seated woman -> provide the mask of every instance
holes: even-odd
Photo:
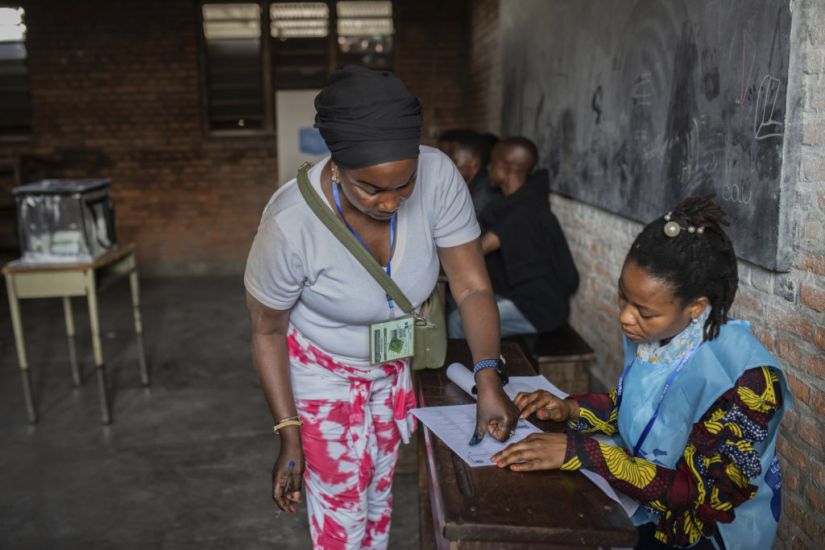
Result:
[[[598,472],[619,490],[642,503],[632,518],[640,533],[639,549],[668,547],[769,549],[774,541],[780,510],[780,473],[775,450],[778,425],[791,400],[778,362],[754,337],[747,322],[727,319],[738,285],[736,257],[731,242],[720,226],[727,223],[724,213],[709,197],[685,199],[675,210],[647,225],[631,246],[618,281],[619,319],[625,338],[625,368],[615,389],[607,394],[591,393],[562,400],[542,391],[518,395],[515,401],[524,418],[537,411],[538,418],[568,423],[569,432],[533,435],[493,456],[496,465],[518,471],[550,469],[574,470],[585,468]],[[599,433],[614,437],[621,447],[609,445],[586,435]]]

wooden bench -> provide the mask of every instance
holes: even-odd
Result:
[[[531,362],[534,368],[559,388],[571,394],[580,394],[587,393],[590,388],[590,365],[595,361],[595,354],[593,350],[587,343],[568,323],[551,332],[528,335],[521,335],[505,339],[518,343]]]
[[[438,438],[421,425],[418,434],[419,500],[419,528],[421,549],[480,550],[528,550],[572,548],[633,547],[637,540],[636,530],[622,508],[603,494],[599,489],[579,473],[555,471],[520,473],[500,470],[495,467],[470,468]],[[415,379],[419,406],[455,405],[474,402],[468,395],[446,377],[446,368],[415,372]],[[536,374],[517,343],[504,341],[502,348],[511,375],[531,375]],[[465,340],[449,340],[447,362],[471,363],[471,356]],[[530,419],[545,431],[561,431],[561,425]]]

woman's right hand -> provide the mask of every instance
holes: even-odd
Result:
[[[304,457],[300,437],[297,433],[297,427],[287,427],[282,431],[295,430],[295,434],[282,434],[279,454],[272,471],[273,499],[279,508],[286,512],[295,513],[296,509],[294,505],[301,502],[301,495],[304,467]],[[290,464],[294,465],[290,469]]]
[[[549,420],[557,422],[562,422],[578,417],[578,407],[576,402],[571,399],[561,399],[544,390],[538,390],[529,393],[521,392],[516,395],[514,402],[520,411],[521,418],[526,418],[535,412],[540,420]]]

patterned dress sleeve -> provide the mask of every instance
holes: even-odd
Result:
[[[782,405],[782,396],[778,374],[770,367],[758,367],[745,372],[731,389],[721,396],[692,429],[688,444],[674,469],[669,469],[640,458],[633,457],[623,449],[603,444],[577,431],[569,431],[567,450],[562,470],[590,469],[605,477],[615,488],[638,500],[659,515],[655,536],[662,543],[673,546],[688,546],[714,534],[717,523],[729,523],[735,519],[735,508],[756,494],[756,486],[749,482],[761,474],[759,456],[753,445],[767,438],[769,421]]]
[[[601,433],[612,436],[617,430],[617,418],[616,399],[617,391],[615,387],[610,393],[592,393],[569,396],[579,404],[579,419],[568,421],[568,428],[577,432],[586,433]]]

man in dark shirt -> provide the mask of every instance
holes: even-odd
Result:
[[[526,138],[515,137],[502,140],[493,150],[489,170],[492,186],[502,192],[502,198],[488,205],[479,217],[482,228],[482,247],[500,311],[502,336],[550,331],[564,324],[569,316],[569,299],[579,285],[578,274],[561,227],[549,207],[549,177],[546,170],[533,171],[538,158],[536,146]],[[460,319],[456,311],[450,315],[450,335],[456,337],[461,337],[457,330]]]
[[[486,166],[489,153],[489,138],[472,130],[450,130],[443,133],[439,138],[438,147],[449,156],[458,169],[468,186],[477,216],[494,200],[501,196],[500,192],[492,187]]]

